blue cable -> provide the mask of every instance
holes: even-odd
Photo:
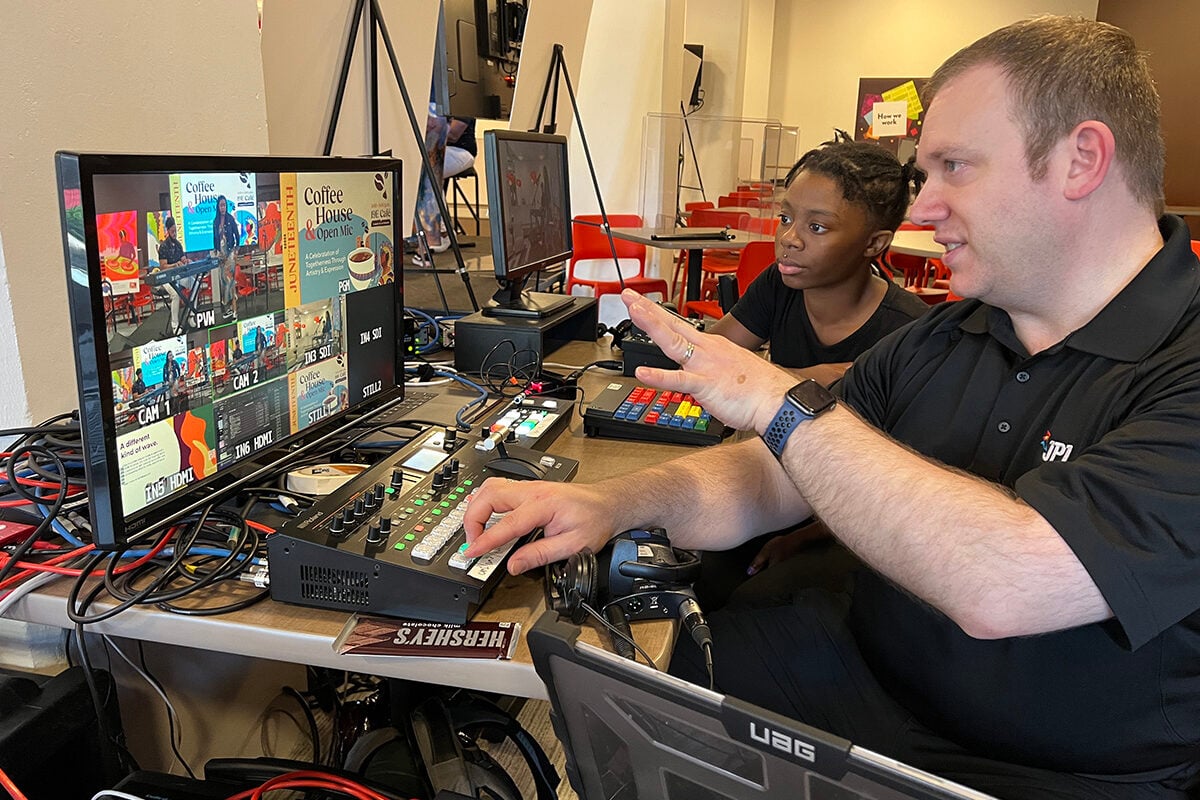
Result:
[[[52,519],[50,524],[57,534],[74,547],[83,547],[85,543],[77,537],[71,534],[57,519]],[[43,517],[49,517],[49,509],[39,504],[34,504],[34,507],[40,512]]]
[[[83,547],[85,543],[77,537],[70,533],[62,523],[56,518],[50,520],[50,525],[53,530],[70,545],[74,547]],[[49,507],[36,502],[33,506],[39,512],[43,518],[50,518],[50,513]],[[17,473],[17,477],[24,478],[36,474],[31,470],[27,470],[21,473]],[[33,493],[40,498],[46,489],[39,487]]]
[[[427,340],[426,344],[419,348],[418,352],[423,353],[431,352],[441,348],[440,339],[440,327],[437,320],[431,315],[417,308],[404,308],[405,313],[411,314],[415,317],[423,318],[425,324],[421,326],[433,329],[427,336]]]
[[[219,548],[204,546],[190,548],[186,553],[196,555],[208,555],[222,557],[228,557],[232,551]],[[120,554],[122,558],[135,558],[144,556],[151,552],[150,548],[145,549],[127,550]],[[174,547],[167,547],[158,553],[159,556],[170,557],[174,555]],[[249,563],[257,566],[262,564],[261,559],[255,557],[249,559]],[[237,560],[246,561],[246,556],[242,554],[237,556]]]

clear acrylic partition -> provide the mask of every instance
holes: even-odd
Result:
[[[764,130],[764,145],[762,149],[762,165],[761,172],[764,181],[770,182],[777,186],[781,186],[788,172],[799,157],[799,127],[768,124]]]
[[[640,213],[646,225],[670,227],[688,202],[707,200],[717,206],[720,198],[750,183],[776,187],[788,170],[778,168],[795,152],[798,128],[783,126],[778,120],[673,114],[652,113],[646,115],[643,126],[643,150],[641,170]],[[771,217],[775,212],[769,202],[748,211],[753,216]]]

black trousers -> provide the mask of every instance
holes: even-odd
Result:
[[[1169,798],[1183,800],[1188,793],[1156,783],[1116,783],[1002,762],[971,753],[925,727],[883,690],[865,663],[845,622],[850,596],[819,589],[804,589],[797,593],[793,604],[773,607],[729,607],[711,615],[716,689],[844,738],[857,745],[1000,798],[1022,800]],[[699,648],[686,637],[680,637],[669,672],[688,681],[707,686],[708,678]]]

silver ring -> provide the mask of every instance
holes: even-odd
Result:
[[[686,365],[693,355],[694,353],[694,343],[689,342],[682,357],[678,362],[682,366]]]

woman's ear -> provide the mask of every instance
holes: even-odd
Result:
[[[894,232],[889,230],[877,230],[871,234],[867,241],[867,246],[864,251],[864,257],[871,259],[879,257],[887,250],[891,243]]]

